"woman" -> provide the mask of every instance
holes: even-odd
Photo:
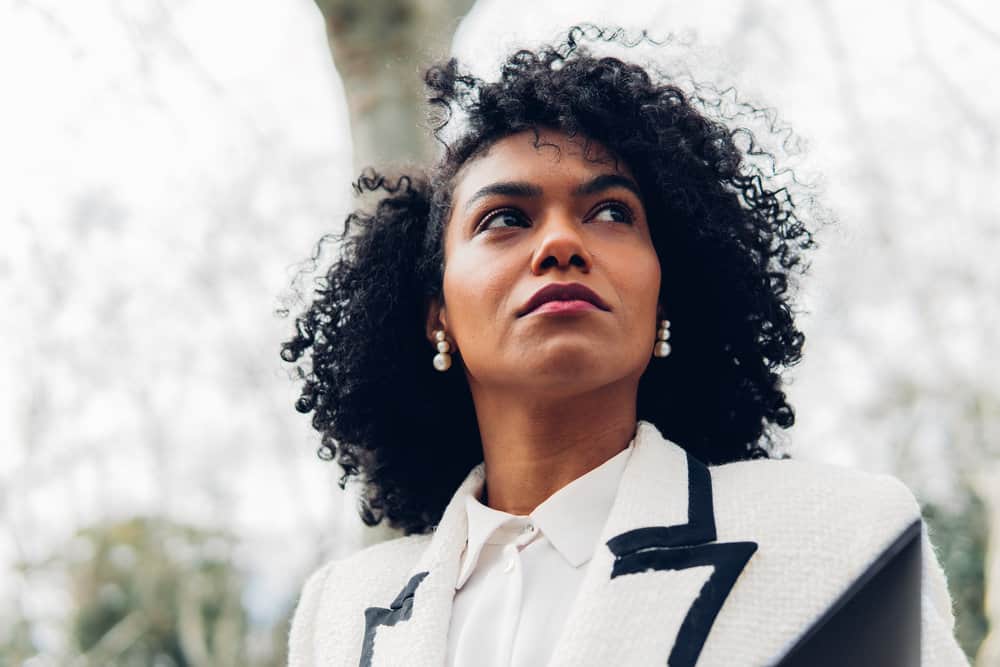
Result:
[[[776,458],[770,428],[791,426],[795,416],[781,389],[780,370],[799,361],[804,338],[793,322],[788,286],[812,240],[791,197],[754,164],[755,144],[741,151],[729,127],[705,117],[680,88],[620,59],[594,57],[576,44],[583,31],[574,28],[563,45],[510,55],[496,83],[463,74],[454,60],[427,71],[432,103],[466,122],[427,177],[405,176],[394,182],[368,172],[358,190],[386,191],[372,211],[348,217],[343,250],[282,352],[287,362],[310,356],[298,405],[322,435],[321,453],[363,484],[361,515],[370,526],[385,521],[407,534],[319,568],[304,586],[290,633],[290,665],[757,665],[777,661],[889,545],[922,526],[917,501],[896,478]],[[944,577],[924,530],[923,600],[920,624],[923,665],[967,664],[952,635],[953,617]]]

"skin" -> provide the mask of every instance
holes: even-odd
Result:
[[[484,450],[488,506],[513,514],[525,516],[556,491],[623,450],[635,435],[638,383],[651,360],[660,312],[658,301],[661,274],[641,196],[619,183],[584,196],[573,190],[599,176],[618,175],[636,182],[623,160],[617,166],[602,145],[592,141],[585,159],[582,136],[570,137],[557,129],[539,128],[539,148],[532,130],[510,135],[464,165],[455,178],[451,213],[445,233],[444,301],[433,301],[427,309],[426,334],[433,348],[435,329],[445,330],[454,362],[448,372],[464,372],[472,394]],[[519,313],[536,290],[551,282],[580,282],[596,292],[611,310],[587,310],[569,314]],[[504,182],[526,183],[540,189],[540,194],[493,194],[475,197],[484,187]]]

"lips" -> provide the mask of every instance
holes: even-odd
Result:
[[[591,303],[601,310],[610,311],[610,307],[593,291],[580,283],[550,283],[537,291],[522,307],[517,314],[518,318],[525,315],[547,302],[556,300],[563,301],[583,300]]]

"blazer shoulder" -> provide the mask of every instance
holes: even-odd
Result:
[[[431,540],[433,534],[416,534],[395,538],[368,546],[341,560],[345,567],[354,570],[358,568],[379,571],[401,567],[406,570],[415,563]]]
[[[288,641],[289,665],[311,665],[315,655],[326,655],[330,648],[316,644],[325,641],[317,631],[334,619],[350,617],[346,613],[353,605],[384,598],[388,602],[395,595],[399,580],[405,579],[407,573],[417,562],[430,540],[431,535],[410,535],[371,545],[347,557],[331,559],[316,569],[308,576],[299,596],[290,627]]]
[[[332,582],[343,587],[345,578],[355,582],[378,581],[397,578],[393,575],[403,576],[415,565],[430,541],[432,535],[422,534],[399,537],[368,546],[348,556],[330,560],[315,570],[308,578],[304,589],[303,598],[308,587],[325,587]]]
[[[795,459],[755,459],[711,467],[713,484],[725,492],[769,497],[776,496],[782,498],[785,503],[794,502],[835,507],[839,501],[854,503],[862,502],[886,512],[917,516],[921,513],[919,503],[908,486],[898,478],[890,474],[876,473],[849,467]]]
[[[710,467],[718,532],[730,539],[752,539],[764,545],[769,542],[774,549],[803,558],[812,558],[816,549],[840,549],[852,551],[860,557],[873,558],[921,517],[921,509],[914,495],[902,481],[891,475],[814,462],[786,459],[757,459]]]

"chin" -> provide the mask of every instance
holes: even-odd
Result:
[[[527,382],[557,385],[564,384],[583,389],[590,385],[597,387],[615,379],[620,373],[614,372],[615,364],[611,364],[609,359],[598,350],[590,349],[586,350],[572,349],[568,346],[563,350],[550,350],[541,355],[541,350],[525,356],[521,368]]]

